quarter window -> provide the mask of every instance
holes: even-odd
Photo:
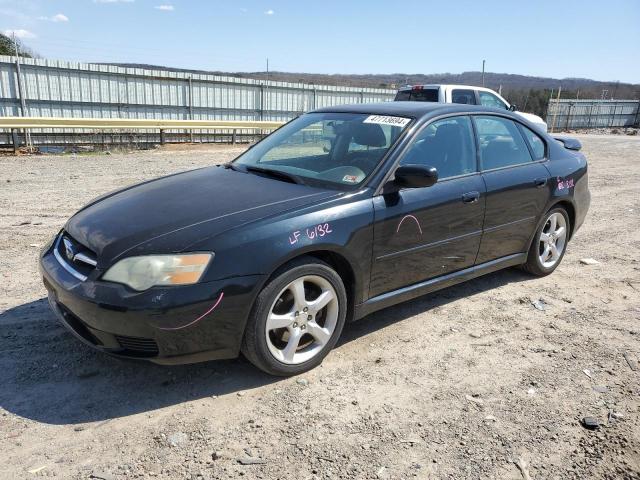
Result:
[[[508,109],[507,105],[495,95],[489,92],[479,91],[479,97],[481,105],[491,107],[504,109]]]
[[[521,125],[521,129],[526,139],[530,146],[535,160],[542,160],[545,156],[545,144],[543,140],[538,135],[528,128]]]
[[[401,161],[400,165],[421,164],[437,168],[439,180],[440,179],[471,173],[476,171],[475,145],[470,118],[465,116],[451,117],[434,122],[423,129],[411,145]]]
[[[528,148],[515,122],[505,118],[494,116],[475,116],[476,127],[480,145],[481,163],[483,170],[487,170],[521,164],[531,162],[532,158]]]
[[[474,90],[469,90],[457,89],[452,91],[452,103],[463,104],[468,104],[475,105],[476,103],[475,93]]]

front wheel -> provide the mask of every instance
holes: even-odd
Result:
[[[564,255],[568,241],[570,232],[570,224],[567,212],[562,208],[555,208],[546,213],[540,226],[539,226],[529,251],[526,263],[523,265],[523,269],[532,274],[539,276],[547,275],[553,272],[557,267],[561,261]]]
[[[269,374],[282,376],[295,375],[309,370],[319,365],[338,340],[345,322],[347,305],[346,292],[341,278],[329,265],[312,258],[306,258],[295,261],[282,268],[279,274],[269,281],[258,296],[248,320],[242,346],[242,353],[256,366]]]

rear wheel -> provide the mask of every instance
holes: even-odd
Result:
[[[256,366],[269,374],[283,376],[299,374],[319,365],[338,340],[345,322],[347,301],[345,288],[339,275],[327,264],[311,258],[303,258],[284,267],[262,290],[256,300],[246,327],[242,348],[243,354]]]
[[[546,213],[533,241],[528,254],[527,261],[523,266],[524,270],[532,274],[539,276],[547,275],[554,271],[560,263],[564,255],[568,241],[570,232],[570,224],[567,212],[562,208],[555,208]]]

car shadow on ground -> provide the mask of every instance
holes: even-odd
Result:
[[[101,421],[147,412],[191,400],[203,399],[256,388],[280,381],[259,371],[243,359],[178,366],[160,366],[151,363],[121,360],[93,350],[78,341],[61,325],[50,311],[45,298],[7,310],[0,315],[0,407],[18,416],[43,423],[59,425]],[[524,281],[532,278],[515,268],[491,274],[375,313],[359,321],[347,325],[337,348],[405,319],[441,305],[510,283]]]

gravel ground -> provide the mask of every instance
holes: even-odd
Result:
[[[545,278],[532,278],[515,269],[499,272],[377,313],[346,327],[342,340],[320,367],[299,378],[275,379],[261,374],[243,359],[177,367],[165,367],[114,359],[86,348],[60,326],[48,309],[36,266],[37,251],[81,205],[99,194],[140,180],[231,159],[243,149],[230,147],[174,148],[114,155],[0,157],[0,424],[0,478],[223,478],[398,478],[505,479],[640,478],[640,137],[581,136],[590,164],[592,208],[556,273]],[[585,416],[596,417],[602,426],[593,432],[580,425]],[[596,258],[598,265],[581,265],[580,258]],[[544,311],[533,307],[542,298]]]

